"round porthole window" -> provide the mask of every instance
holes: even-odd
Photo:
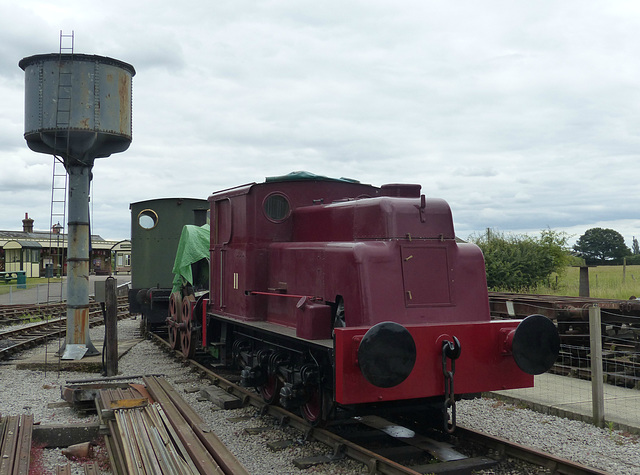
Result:
[[[289,215],[291,210],[289,201],[283,194],[272,194],[267,197],[264,202],[264,212],[269,219],[276,222],[280,222],[286,219]]]
[[[158,221],[158,216],[156,212],[150,209],[145,209],[138,214],[138,223],[140,227],[147,230],[152,229],[157,225]]]

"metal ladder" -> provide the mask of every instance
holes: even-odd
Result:
[[[73,60],[74,48],[74,32],[65,35],[61,29],[60,34],[58,79],[57,94],[57,104],[55,121],[56,127],[54,145],[49,234],[49,253],[53,267],[53,273],[48,276],[47,295],[47,301],[57,300],[63,301],[63,282],[66,241],[66,209],[68,181],[68,176],[64,164],[64,159],[58,155],[64,151],[64,156],[68,157],[70,150],[70,142],[69,138],[71,119],[72,78],[71,69],[64,71],[62,67],[63,55],[70,55]],[[50,281],[53,276],[57,277],[59,281]]]

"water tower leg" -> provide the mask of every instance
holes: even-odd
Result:
[[[91,167],[85,166],[66,166],[69,175],[68,226],[67,290],[67,328],[64,353],[61,359],[80,359],[84,356],[99,355],[98,351],[90,340],[89,329],[89,249],[90,245],[89,206],[89,187],[91,171]]]

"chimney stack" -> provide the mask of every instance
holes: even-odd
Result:
[[[34,220],[28,217],[28,213],[25,213],[25,219],[22,220],[23,226],[23,232],[32,233],[33,231],[33,224]]]

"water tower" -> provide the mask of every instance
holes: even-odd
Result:
[[[94,160],[124,151],[129,147],[132,139],[132,81],[135,71],[131,65],[111,58],[93,55],[52,53],[25,57],[18,64],[25,72],[25,138],[30,149],[36,152],[51,154],[61,158],[69,177],[68,202],[67,304],[67,329],[63,359],[80,359],[84,356],[99,354],[89,338],[89,260],[90,236],[89,213],[89,188]]]

